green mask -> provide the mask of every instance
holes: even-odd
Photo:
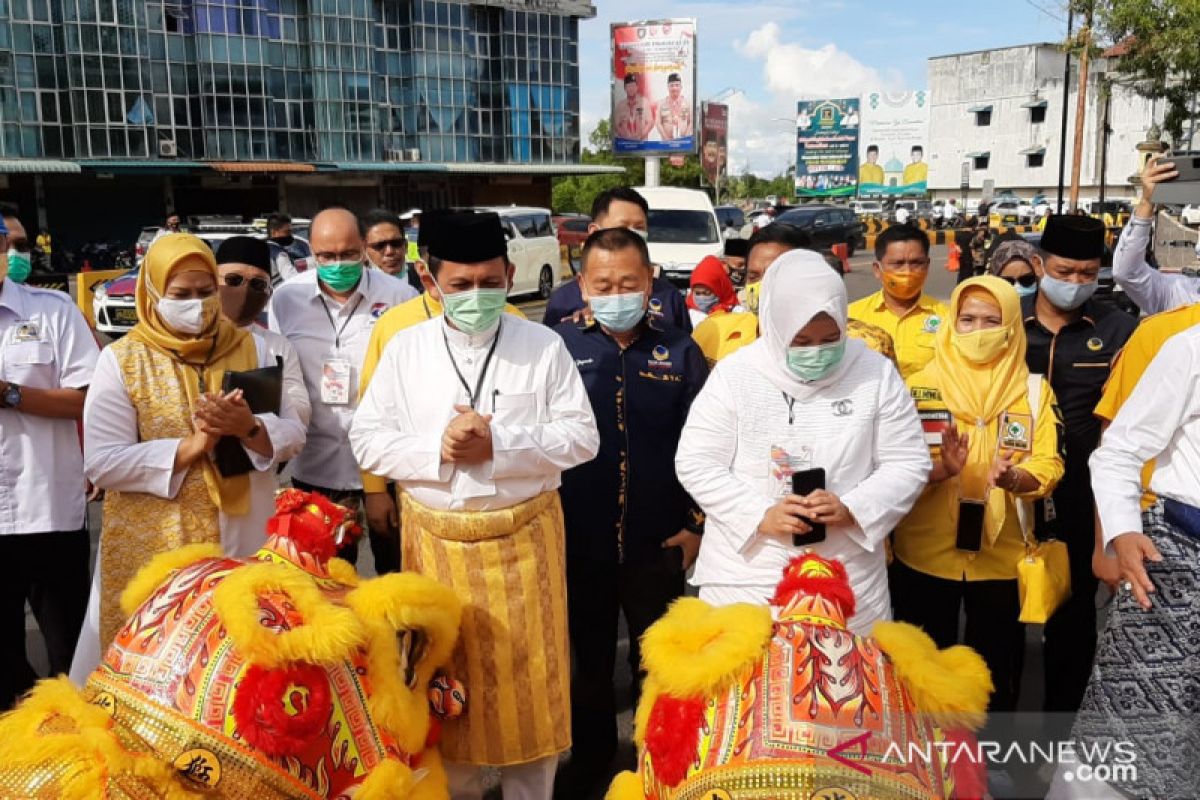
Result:
[[[844,355],[846,343],[844,338],[836,343],[804,347],[794,346],[788,348],[787,360],[790,371],[802,381],[809,382],[820,380],[830,373],[840,362]]]
[[[28,278],[31,272],[31,261],[30,257],[27,253],[23,253],[10,249],[7,253],[7,262],[8,266],[7,275],[16,283],[24,283]]]
[[[341,262],[318,266],[318,278],[335,292],[346,292],[354,288],[358,283],[362,275],[363,265],[361,261]]]
[[[479,334],[491,328],[498,320],[503,313],[507,302],[507,291],[503,289],[474,289],[451,294],[442,293],[445,315],[462,332],[470,334]]]

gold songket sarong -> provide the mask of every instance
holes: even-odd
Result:
[[[569,677],[570,669],[566,605],[564,523],[558,492],[551,491],[509,508],[486,511],[445,511],[428,508],[402,493],[404,569],[420,573],[454,589],[464,605],[459,640],[448,671],[465,684],[467,695],[465,714],[444,724],[441,752],[448,761],[497,766],[522,764],[560,753],[570,747]]]

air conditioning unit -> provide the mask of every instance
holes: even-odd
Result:
[[[401,149],[387,149],[385,152],[385,160],[388,162],[401,162],[405,160],[405,151]]]
[[[171,139],[159,141],[159,153],[160,157],[168,157],[173,158],[178,156],[176,140]]]
[[[412,162],[421,161],[421,153],[420,149],[414,148],[404,149],[404,160]]]

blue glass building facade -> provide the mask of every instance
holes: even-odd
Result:
[[[443,0],[0,0],[0,159],[26,159],[257,162],[287,161],[337,165],[414,161],[447,163],[570,164],[577,160],[580,135],[578,33],[579,19],[595,14],[587,0],[482,0],[474,3]]]

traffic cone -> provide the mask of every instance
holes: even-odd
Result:
[[[851,272],[850,262],[848,256],[848,245],[844,243],[832,245],[831,250],[834,256],[839,259],[842,267],[843,274]]]
[[[948,272],[954,273],[960,270],[961,249],[955,242],[951,241],[948,248],[948,257],[946,267]]]

